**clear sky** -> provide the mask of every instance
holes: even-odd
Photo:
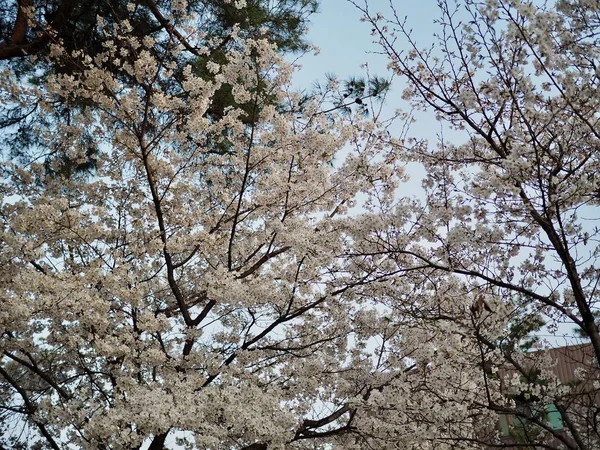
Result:
[[[302,67],[294,76],[294,86],[299,89],[310,89],[315,81],[323,82],[326,74],[334,74],[341,80],[354,76],[364,76],[367,72],[363,66],[366,62],[370,74],[388,78],[393,74],[387,69],[388,58],[382,54],[375,36],[371,35],[371,25],[361,21],[362,12],[347,0],[320,0],[319,13],[312,16],[307,39],[321,51],[316,55],[312,54],[303,55],[298,62]],[[381,13],[390,18],[390,1],[401,17],[407,16],[407,21],[419,46],[428,47],[433,41],[437,26],[433,20],[440,16],[436,0],[368,0],[368,7],[371,14]],[[436,121],[433,112],[420,112],[414,116],[418,119],[410,127],[409,136],[428,140],[433,146],[437,141],[437,136],[441,129],[441,124]],[[401,99],[403,87],[403,81],[397,76],[393,81],[391,92],[386,97],[382,118],[392,117],[397,109],[410,110],[409,104]],[[406,168],[411,179],[399,189],[399,195],[421,195],[421,180],[424,175],[422,168],[415,164],[411,164]],[[399,120],[389,130],[395,137],[399,137],[403,124]],[[398,39],[397,50],[407,47]],[[364,5],[364,0],[354,0],[357,4]],[[445,137],[452,133],[446,128],[444,132]]]
[[[382,74],[386,72],[387,59],[382,55],[373,53],[380,51],[370,32],[371,28],[368,23],[360,22],[362,13],[347,0],[321,0],[320,12],[312,17],[308,39],[320,49],[320,54],[316,56],[308,55],[302,58],[302,71],[298,74],[297,81],[299,87],[309,87],[311,82],[327,73],[334,73],[343,79],[349,76],[364,73],[361,64],[368,63],[371,70],[375,73]],[[391,0],[400,14],[407,15],[416,37],[421,43],[431,42],[435,27],[432,20],[439,14],[435,0]],[[389,11],[389,0],[369,0],[369,9],[372,13]],[[359,5],[364,0],[355,0]]]
[[[364,76],[366,72],[362,65],[366,63],[370,74],[389,77],[392,73],[387,70],[388,60],[375,41],[376,37],[371,36],[371,27],[368,23],[360,21],[362,14],[356,7],[347,0],[320,0],[320,12],[312,16],[308,40],[320,49],[319,55],[308,54],[301,57],[298,63],[303,67],[295,74],[294,81],[295,87],[308,90],[315,81],[325,81],[325,74],[332,73],[342,80],[352,76]],[[420,46],[427,47],[433,43],[435,33],[439,27],[433,22],[440,15],[436,0],[369,0],[368,4],[370,13],[382,12],[385,16],[390,17],[390,2],[394,6],[400,17],[407,16],[407,24],[413,31],[413,36]],[[434,144],[442,125],[435,120],[434,115],[430,113],[418,113],[418,119],[411,127],[409,134],[414,137],[425,138]],[[384,115],[390,117],[397,108],[408,110],[409,106],[401,98],[403,88],[402,79],[395,77],[391,92],[386,99]],[[397,45],[398,50],[406,48],[399,38]],[[396,128],[399,135],[402,124],[398,123]],[[364,0],[354,0],[359,5],[364,4]],[[445,128],[444,135],[452,134]]]

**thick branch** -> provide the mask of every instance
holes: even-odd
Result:
[[[11,37],[9,42],[14,45],[22,44],[25,40],[28,27],[28,23],[27,16],[25,9],[30,6],[30,0],[18,0],[17,15]]]
[[[0,45],[0,60],[5,60],[17,57],[20,58],[40,52],[46,47],[53,38],[53,36],[64,28],[72,14],[75,7],[78,3],[76,0],[63,0],[59,7],[53,16],[53,19],[46,30],[44,30],[40,36],[28,42],[25,35],[22,35],[23,31],[26,35],[27,28],[26,17],[20,18],[18,13],[10,40],[8,43]],[[22,14],[22,6],[26,6],[29,0],[23,0],[19,2],[19,13]]]
[[[46,439],[48,443],[53,450],[60,450],[60,448],[52,436],[48,431],[43,423],[36,419],[34,415],[37,409],[36,405],[32,403],[26,392],[0,364],[0,374],[17,392],[21,397],[28,412],[30,419],[38,428],[40,432]]]

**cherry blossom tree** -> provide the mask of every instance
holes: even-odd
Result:
[[[325,105],[338,88],[333,79],[318,98],[308,99],[288,88],[291,70],[267,38],[241,36],[234,27],[224,59],[205,65],[212,77],[196,75],[184,57],[191,47],[200,55],[210,50],[184,3],[178,0],[169,13],[169,34],[139,37],[126,19],[110,23],[98,17],[98,26],[105,35],[103,50],[92,55],[52,45],[49,58],[70,59],[81,66],[73,73],[49,73],[43,83],[28,83],[6,67],[0,78],[0,89],[6,106],[38,104],[49,119],[36,131],[41,146],[53,150],[50,161],[43,155],[26,165],[5,161],[0,189],[0,287],[0,449],[115,449],[319,448],[339,443],[362,447],[353,426],[362,406],[386,381],[374,379],[373,351],[368,344],[380,332],[374,298],[357,296],[366,286],[379,283],[380,275],[347,257],[354,243],[350,233],[360,222],[349,212],[359,197],[382,206],[390,203],[400,174],[396,148],[384,145],[385,129],[372,118]],[[46,168],[63,160],[86,161],[90,135],[99,150],[94,174],[84,180],[72,173]],[[218,118],[206,114],[218,90],[228,84],[234,100]],[[56,109],[75,105],[64,122],[55,122]],[[229,2],[241,11],[245,1]]]
[[[409,138],[394,144],[403,148],[403,159],[425,167],[421,199],[403,198],[390,210],[373,209],[371,217],[362,218],[371,229],[368,239],[362,226],[355,255],[363,261],[371,254],[367,266],[398,273],[378,287],[377,297],[390,309],[389,325],[400,329],[402,355],[411,351],[421,373],[420,383],[407,392],[405,383],[391,384],[378,402],[377,418],[388,428],[373,420],[371,431],[384,444],[407,426],[426,431],[422,437],[429,444],[414,444],[416,448],[449,448],[510,447],[588,449],[599,447],[600,336],[598,332],[599,232],[599,125],[600,97],[599,44],[600,8],[597,2],[566,0],[545,3],[522,0],[441,1],[434,45],[424,48],[414,38],[411,24],[391,1],[388,13],[377,13],[366,2],[355,2],[389,60],[390,67],[406,82],[404,97],[417,110],[433,112],[446,129],[462,137],[462,144],[439,137],[436,143]],[[528,339],[545,322],[547,334],[575,327],[590,341],[576,349],[535,351],[555,344]],[[554,371],[557,353],[562,351],[576,369],[574,378],[567,382]],[[502,416],[516,418],[503,438],[495,425]],[[553,427],[549,420],[549,404],[563,423]],[[403,413],[391,416],[388,411],[398,408]]]
[[[180,78],[182,66],[189,64],[194,74],[209,80],[213,75],[207,68],[208,63],[220,63],[232,43],[230,37],[234,25],[239,36],[248,37],[260,36],[277,45],[277,51],[283,54],[306,52],[312,47],[305,41],[308,19],[319,6],[315,0],[284,0],[275,2],[267,0],[249,0],[241,10],[231,2],[216,0],[190,0],[183,9],[192,13],[188,25],[202,31],[203,38],[191,43],[172,24],[173,2],[167,0],[130,2],[126,0],[0,0],[0,64],[7,67],[31,83],[41,83],[53,72],[77,77],[83,65],[77,55],[84,55],[78,50],[85,49],[85,56],[93,58],[104,51],[103,42],[110,38],[97,23],[97,17],[101,15],[104,25],[111,26],[125,20],[131,28],[130,35],[136,39],[153,38],[158,49],[166,38],[175,40],[185,47],[186,51],[181,53],[179,63],[173,72],[173,78]],[[15,103],[6,103],[0,110],[0,127],[5,134],[0,146],[0,152],[19,158],[25,164],[36,157],[44,143],[37,138],[36,128],[48,126],[48,120],[69,121],[71,112],[79,106],[73,99],[67,104],[55,105],[54,118],[50,119],[46,111],[41,114],[39,105],[33,100],[22,107]],[[88,141],[87,157],[75,163],[62,154],[62,165],[54,164],[51,169],[50,158],[46,156],[48,169],[61,173],[72,172],[87,173],[94,170],[98,149],[92,136],[81,135]],[[233,99],[228,85],[224,84],[213,96],[206,114],[217,119],[222,117],[224,108],[232,105]],[[114,74],[123,83],[136,84],[131,76],[115,67]],[[48,58],[52,43],[61,43],[66,58],[58,55]],[[250,110],[245,110],[248,121],[253,120]],[[46,153],[51,155],[52,149],[47,148]]]
[[[172,450],[177,449],[465,449],[495,447],[598,449],[598,405],[600,338],[596,321],[598,231],[594,224],[598,201],[596,29],[600,10],[593,2],[559,0],[546,8],[517,0],[466,1],[457,6],[442,1],[437,46],[422,51],[393,7],[387,18],[358,3],[395,70],[407,83],[405,98],[467,136],[463,144],[392,137],[369,101],[368,83],[346,98],[334,78],[316,96],[303,96],[289,88],[291,70],[267,36],[246,34],[234,26],[222,59],[207,61],[201,74],[189,64],[191,56],[209,54],[212,44],[196,26],[195,14],[179,0],[160,10],[170,25],[155,35],[140,36],[127,19],[97,21],[103,47],[92,54],[53,44],[47,57],[79,65],[73,73],[55,72],[33,84],[5,66],[0,79],[3,106],[23,108],[35,103],[47,118],[35,131],[41,148],[52,150],[25,165],[6,160],[0,185],[0,449]],[[553,370],[553,353],[530,337],[544,322],[551,332],[567,322],[590,339],[577,356],[575,379],[565,383]],[[406,162],[424,166],[423,199],[404,198],[399,188]],[[65,159],[84,162],[88,156],[90,141],[98,149],[96,169],[87,179],[51,166]],[[208,112],[225,85],[232,99],[218,116]],[[497,426],[501,418],[513,417],[505,437]],[[66,121],[56,122],[57,109],[71,106]],[[550,413],[560,416],[562,430],[550,424]],[[245,1],[224,2],[242,11]]]

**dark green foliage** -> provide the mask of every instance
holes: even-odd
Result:
[[[345,114],[349,114],[354,110],[367,117],[373,113],[370,109],[371,104],[368,100],[372,99],[378,104],[384,101],[391,84],[389,80],[382,77],[374,76],[366,77],[351,77],[341,83],[334,74],[326,74],[326,84],[315,83],[313,91],[306,95],[304,101],[307,101],[315,95],[323,98],[330,97],[332,106],[327,112],[340,111]],[[334,89],[332,86],[338,86]]]
[[[389,80],[376,76],[374,77],[364,78],[352,77],[344,82],[343,94],[337,103],[340,105],[344,105],[345,108],[349,109],[348,100],[353,101],[355,105],[358,105],[359,111],[365,116],[369,115],[368,105],[364,102],[368,98],[379,98],[389,89],[390,85]]]
[[[583,328],[579,327],[575,327],[574,330],[576,337],[578,337],[584,339],[588,339],[589,337],[587,333]],[[600,310],[594,310],[593,309],[592,314],[594,317],[596,324],[600,324]]]
[[[508,334],[504,337],[500,343],[500,347],[506,352],[511,352],[518,347],[522,351],[526,352],[531,350],[535,344],[539,341],[539,337],[532,333],[539,331],[544,326],[545,322],[540,314],[527,312],[523,312],[511,322]]]
[[[233,4],[227,4],[221,0],[209,0],[193,2],[192,7],[202,7],[207,14],[215,18],[207,24],[206,32],[211,36],[218,37],[223,41],[227,41],[233,26],[237,24],[240,28],[243,35],[254,35],[258,33],[263,34],[278,46],[279,50],[283,52],[294,52],[308,49],[308,43],[304,39],[308,17],[317,11],[319,1],[313,0],[293,0],[283,1],[247,0],[245,9],[236,9]],[[260,33],[262,27],[266,33]]]

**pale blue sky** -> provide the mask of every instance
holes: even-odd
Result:
[[[299,89],[309,89],[315,81],[325,81],[325,74],[331,73],[337,75],[339,79],[344,80],[351,76],[361,76],[367,73],[361,65],[368,64],[370,74],[389,77],[391,73],[387,70],[388,61],[375,42],[376,37],[371,36],[371,25],[360,21],[362,13],[347,0],[321,0],[319,12],[312,16],[308,37],[309,41],[321,49],[318,55],[308,54],[301,57],[298,63],[303,67],[294,76],[294,86]],[[409,27],[413,29],[413,36],[421,47],[429,46],[433,41],[433,35],[438,27],[433,20],[440,15],[436,0],[411,1],[407,0],[391,0],[401,18],[407,15]],[[433,113],[419,113],[417,122],[411,126],[410,135],[421,138],[426,138],[433,143],[437,140],[436,134],[441,130],[440,125],[435,119]],[[384,116],[392,116],[397,108],[408,110],[409,106],[401,98],[403,87],[402,79],[395,77],[392,89],[386,100],[384,112]],[[390,0],[375,0],[369,0],[369,11],[373,13],[382,12],[385,16],[390,17]],[[402,124],[398,123],[392,130],[397,129],[399,135]],[[400,51],[404,45],[399,38],[397,47]],[[355,0],[359,5],[365,0]]]
[[[301,63],[303,68],[296,78],[299,87],[308,87],[313,79],[320,78],[326,73],[334,73],[342,78],[362,73],[361,64],[368,63],[373,72],[383,74],[386,70],[387,61],[383,55],[372,53],[379,51],[378,46],[372,41],[376,38],[370,35],[371,28],[368,23],[360,22],[361,13],[348,0],[321,0],[320,12],[312,17],[308,38],[314,44],[322,50],[318,56],[308,55],[303,57]],[[435,0],[421,0],[417,2],[406,0],[392,0],[395,7],[403,15],[407,15],[415,33],[415,37],[420,41],[430,41],[435,30],[433,19],[439,14]],[[369,8],[372,13],[389,11],[389,0],[369,0]],[[364,0],[356,0],[359,4]]]
[[[325,74],[333,73],[342,81],[351,76],[364,76],[366,72],[362,65],[366,63],[370,74],[388,77],[392,74],[387,69],[388,60],[375,41],[376,37],[371,35],[371,27],[368,23],[360,21],[362,13],[347,0],[321,0],[319,12],[312,17],[308,36],[308,40],[319,48],[319,55],[308,54],[301,57],[298,62],[303,67],[294,75],[294,86],[299,89],[310,89],[315,81],[325,81]],[[391,0],[400,16],[407,16],[414,37],[421,46],[431,45],[437,27],[433,22],[439,14],[436,0],[411,1],[407,0]],[[409,136],[428,139],[430,143],[435,144],[441,126],[431,113],[418,113],[418,120],[411,125]],[[393,82],[391,91],[386,98],[383,117],[392,117],[397,109],[408,111],[410,106],[401,99],[404,82],[397,76]],[[423,171],[417,165],[409,165],[408,169],[412,179],[404,185],[403,195],[419,194]],[[380,12],[390,18],[390,0],[369,0],[369,11],[373,14]],[[396,137],[400,134],[403,124],[398,122],[389,130]],[[399,39],[398,50],[402,49],[403,45]],[[358,5],[365,0],[355,0]]]

